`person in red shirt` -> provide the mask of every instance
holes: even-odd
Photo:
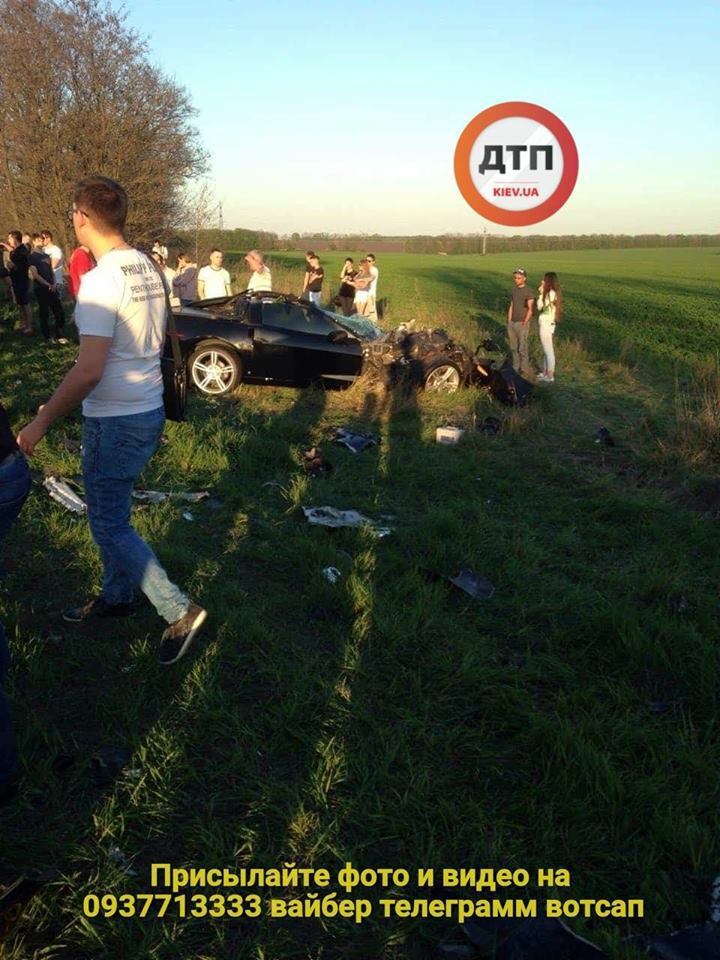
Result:
[[[95,261],[90,251],[87,247],[81,245],[76,248],[71,255],[68,267],[68,284],[70,295],[77,298],[81,277],[87,272],[95,267]]]

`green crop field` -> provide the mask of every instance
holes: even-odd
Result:
[[[384,391],[360,383],[344,393],[242,386],[220,402],[193,396],[189,423],[172,425],[141,481],[153,490],[210,490],[221,508],[171,501],[135,509],[135,523],[169,570],[211,613],[206,632],[188,657],[169,670],[155,663],[162,624],[147,604],[133,620],[74,629],[59,618],[63,607],[97,587],[101,568],[86,523],[53,503],[38,483],[6,545],[0,609],[16,659],[9,684],[23,765],[19,796],[0,811],[0,883],[22,872],[47,871],[46,882],[0,950],[5,960],[148,960],[335,960],[423,960],[458,927],[452,919],[382,917],[380,898],[469,896],[441,886],[441,868],[488,867],[530,870],[530,886],[498,890],[505,897],[643,899],[644,918],[567,921],[617,959],[641,956],[622,940],[632,934],[663,932],[707,918],[710,887],[720,865],[718,697],[720,378],[717,280],[720,250],[689,248],[490,256],[387,255],[378,258],[386,327],[414,318],[420,326],[443,327],[472,347],[488,335],[502,339],[512,268],[524,265],[534,286],[548,268],[559,272],[567,306],[557,334],[557,378],[520,411],[501,408],[475,388],[449,396]],[[376,905],[369,919],[181,918],[174,903],[163,918],[83,918],[86,895],[149,892],[150,866],[270,868],[289,863],[337,872],[348,860],[359,868],[435,869],[437,886],[353,891]],[[1,400],[18,428],[60,379],[75,351],[29,343],[5,323],[0,330]],[[79,473],[80,418],[61,421],[38,448],[33,468],[71,478]],[[305,522],[301,506],[353,508],[393,528],[382,540],[367,530],[326,531]],[[127,747],[133,760],[108,788],[94,786],[90,758],[101,747]],[[492,599],[473,600],[432,575],[451,575],[470,566],[496,585]],[[338,425],[382,434],[382,445],[356,455],[330,442]],[[302,255],[272,254],[274,286],[301,292]],[[312,479],[303,472],[302,451],[319,445],[335,471]],[[539,868],[568,868],[571,888],[536,887]],[[435,428],[448,423],[467,430],[456,448],[435,444]],[[322,257],[334,295],[344,251]],[[472,429],[488,413],[503,419],[495,438]],[[263,900],[303,896],[301,889],[262,890]],[[595,441],[603,425],[616,440],[611,448]],[[333,585],[322,574],[329,565],[343,574]]]

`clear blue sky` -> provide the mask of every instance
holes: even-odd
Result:
[[[127,0],[128,23],[148,38],[153,60],[188,89],[199,113],[196,121],[212,163],[211,179],[223,204],[226,226],[248,226],[279,231],[367,231],[393,234],[490,231],[566,233],[619,232],[720,232],[720,193],[716,179],[720,147],[720,2],[716,0],[660,0],[513,2],[372,0],[357,4],[271,0],[253,5],[217,0],[204,5],[186,0]],[[507,99],[535,102],[557,114],[571,130],[579,149],[580,173],[576,190],[564,208],[543,224],[517,231],[488,224],[463,201],[453,179],[453,155],[457,138],[468,121],[482,109]]]

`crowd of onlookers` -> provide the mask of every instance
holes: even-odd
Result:
[[[62,298],[67,294],[76,297],[81,277],[96,264],[88,248],[79,244],[73,251],[66,268],[65,259],[61,249],[54,241],[52,232],[48,229],[38,233],[22,233],[18,230],[12,230],[7,237],[7,242],[1,244],[0,277],[5,286],[7,295],[17,306],[22,324],[22,334],[33,335],[31,301],[31,288],[34,293],[37,304],[41,331],[46,342],[67,344],[69,340],[64,336],[65,316]],[[50,331],[49,318],[51,312],[54,320],[54,333]]]
[[[375,322],[378,318],[377,309],[377,290],[379,274],[374,254],[368,253],[359,263],[356,269],[353,258],[345,258],[340,275],[340,286],[337,296],[332,298],[333,305],[339,307],[345,316],[360,314]],[[312,303],[320,305],[325,272],[316,253],[309,249],[305,254],[306,264],[302,293]]]

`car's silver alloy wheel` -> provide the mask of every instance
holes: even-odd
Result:
[[[427,376],[425,382],[425,388],[430,391],[445,392],[454,392],[460,387],[460,372],[453,364],[441,364],[430,371]]]
[[[193,382],[200,391],[207,394],[218,395],[227,392],[233,385],[237,375],[237,362],[228,351],[213,347],[197,355],[193,361],[191,368],[191,374]]]

